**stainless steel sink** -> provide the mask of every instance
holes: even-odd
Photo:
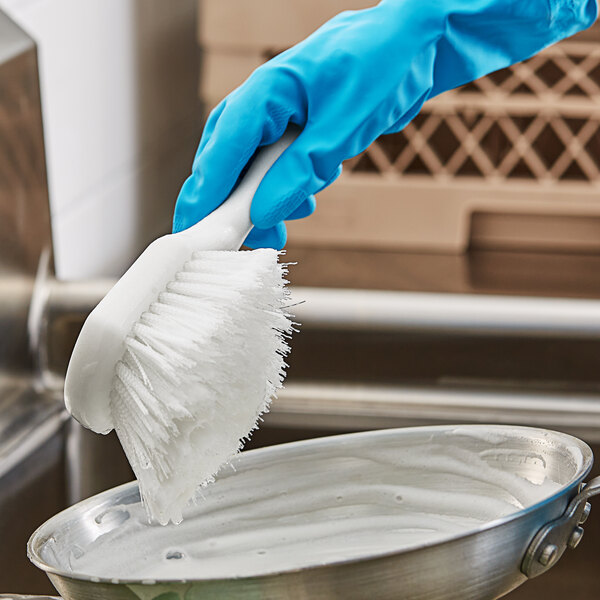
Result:
[[[57,399],[40,395],[25,381],[8,381],[4,377],[0,381],[0,541],[0,589],[41,593],[51,593],[53,588],[30,564],[25,555],[25,543],[35,523],[40,523],[67,505],[66,466],[66,416]]]
[[[25,543],[32,526],[66,505],[65,434],[66,418],[58,398],[43,390],[37,375],[35,353],[28,327],[31,299],[40,258],[44,256],[48,269],[52,271],[50,226],[35,43],[21,30],[0,12],[0,247],[0,591],[51,592],[51,588],[28,563],[25,556]]]
[[[52,248],[36,50],[34,41],[0,11],[0,592],[51,593],[52,589],[45,576],[32,566],[26,558],[26,541],[35,527],[75,499],[131,478],[128,470],[122,475],[117,468],[104,480],[83,475],[102,470],[93,466],[99,455],[115,447],[115,440],[92,440],[69,424],[62,400],[62,381],[52,375],[46,367],[48,360],[46,293],[43,283],[53,278]]]

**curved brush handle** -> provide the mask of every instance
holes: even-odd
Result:
[[[187,234],[207,241],[207,236],[221,238],[213,245],[213,249],[239,249],[253,226],[250,216],[250,209],[253,198],[260,183],[270,168],[300,133],[300,128],[291,124],[281,138],[272,145],[262,147],[256,155],[248,171],[227,200],[201,221],[186,231],[176,235]]]

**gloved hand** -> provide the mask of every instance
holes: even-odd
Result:
[[[214,109],[206,124],[193,165],[192,175],[185,181],[176,204],[173,231],[186,229],[214,210],[227,198],[243,169],[259,146],[276,142],[290,121],[304,128],[299,136],[277,161],[261,183],[252,202],[251,219],[255,226],[245,243],[249,246],[282,248],[286,240],[285,220],[306,217],[316,209],[314,195],[334,181],[341,171],[341,162],[362,152],[381,134],[400,131],[419,111],[424,101],[442,92],[529,57],[545,47],[594,23],[597,13],[596,0],[384,0],[373,8],[339,14],[302,42],[263,65]]]

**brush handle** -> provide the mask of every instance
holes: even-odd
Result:
[[[176,235],[196,238],[201,248],[220,250],[225,249],[238,250],[253,227],[250,216],[250,210],[253,198],[263,178],[276,161],[300,133],[300,128],[291,124],[281,138],[272,145],[262,147],[258,152],[246,174],[225,202],[201,221],[189,229]]]

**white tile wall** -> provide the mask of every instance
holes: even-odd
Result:
[[[0,0],[0,6],[37,40],[38,46],[47,160],[57,271],[60,277],[67,279],[119,275],[151,239],[169,229],[173,205],[178,189],[190,166],[200,131],[200,110],[197,97],[198,57],[195,27],[196,0]]]

